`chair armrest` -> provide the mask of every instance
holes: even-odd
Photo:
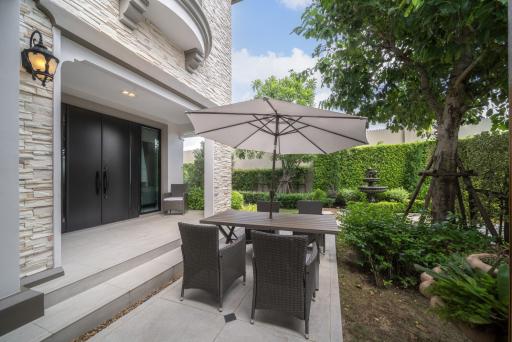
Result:
[[[238,235],[238,239],[233,241],[232,243],[226,245],[219,249],[219,255],[222,259],[222,257],[229,258],[240,253],[241,253],[245,254],[246,244],[246,240],[245,233],[240,234],[242,235]]]
[[[314,265],[313,263],[317,261],[316,260],[318,257],[318,250],[316,242],[311,245],[312,247],[312,252],[308,254],[308,257],[305,264],[306,268],[306,270],[311,267],[311,265],[315,266]]]
[[[167,192],[162,194],[162,198],[172,197],[172,193],[171,192]]]

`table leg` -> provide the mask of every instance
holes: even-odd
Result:
[[[235,233],[234,230],[235,230],[235,226],[226,226],[226,228],[221,225],[218,225],[218,227],[220,231],[225,238],[226,239],[226,243],[230,243],[234,241],[232,240],[237,240],[238,238]],[[226,230],[227,228],[227,232]]]

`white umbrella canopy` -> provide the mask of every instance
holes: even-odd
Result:
[[[186,112],[194,127],[196,134],[235,148],[253,150],[273,153],[272,178],[270,196],[270,208],[269,217],[272,218],[272,205],[274,197],[275,179],[275,163],[277,154],[326,154],[368,143],[366,136],[367,118],[355,116],[294,104],[289,102],[266,98],[262,98],[228,105]]]
[[[367,144],[366,134],[367,118],[354,116],[295,104],[274,99],[262,98],[228,105],[187,112],[197,134],[235,148],[260,151],[274,153],[274,139],[277,135],[277,154],[319,154],[330,153],[355,146]]]

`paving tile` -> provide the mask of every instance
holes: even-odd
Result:
[[[114,324],[91,339],[90,342],[99,342],[103,341],[114,342],[139,341],[150,342],[155,341],[196,342],[204,342],[213,341],[225,324],[223,317],[219,315],[214,314],[159,298],[156,298],[145,303],[130,313],[130,315]]]
[[[276,332],[257,325],[251,325],[250,323],[238,320],[226,324],[220,333],[215,339],[215,342],[268,342],[304,342],[305,338],[295,338],[288,336],[276,334]]]
[[[32,323],[28,323],[21,327],[4,335],[0,336],[0,342],[37,342],[43,340],[51,334],[48,331]]]

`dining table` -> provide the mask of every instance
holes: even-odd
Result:
[[[291,213],[274,213],[271,219],[268,212],[257,212],[239,211],[230,209],[225,211],[220,212],[212,216],[201,219],[199,223],[206,224],[216,225],[226,240],[226,243],[230,243],[237,239],[235,231],[237,227],[248,229],[275,231],[276,230],[286,231],[317,235],[326,234],[331,234],[335,235],[340,231],[336,219],[336,215],[293,214]]]

